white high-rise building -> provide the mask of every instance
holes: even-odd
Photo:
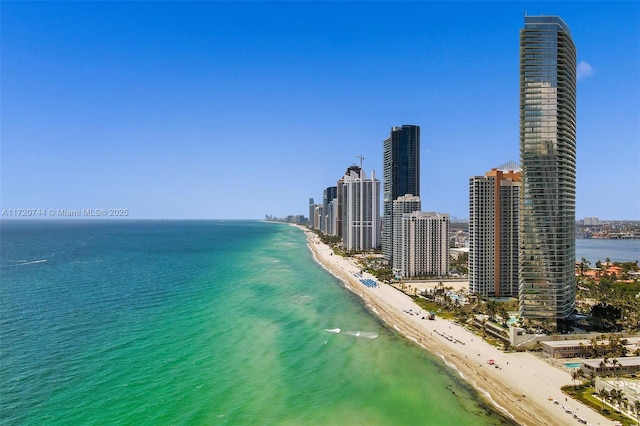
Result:
[[[367,179],[364,172],[359,173],[353,170],[349,170],[342,180],[342,230],[343,245],[346,250],[371,250],[377,248],[380,243],[380,181],[375,178],[375,174],[372,170],[371,179]]]
[[[402,226],[402,219],[404,214],[416,212],[421,210],[421,204],[420,197],[411,194],[407,194],[396,198],[392,203],[393,207],[392,209],[393,229],[400,230]],[[393,252],[392,261],[393,270],[395,274],[400,274],[401,268],[401,262],[402,258],[401,254],[402,248],[400,232],[396,232],[391,236]]]
[[[338,235],[337,226],[337,221],[338,199],[334,198],[329,204],[328,209],[329,213],[328,214],[328,219],[329,229],[327,233],[330,235]]]
[[[494,169],[482,176],[470,177],[469,197],[469,291],[475,294],[494,297],[516,297],[518,293],[518,231],[520,184],[520,171]]]
[[[585,217],[583,221],[583,224],[586,226],[597,226],[601,223],[599,223],[599,218],[597,217]]]
[[[449,250],[448,237],[450,225],[449,215],[432,212],[414,212],[403,214],[401,225],[401,261],[399,275],[406,278],[428,276],[447,276],[449,269]]]

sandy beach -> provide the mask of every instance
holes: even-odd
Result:
[[[524,352],[504,353],[456,323],[436,317],[435,320],[422,319],[424,314],[421,309],[410,297],[390,286],[378,283],[377,287],[368,287],[360,282],[360,278],[375,280],[373,276],[366,273],[359,277],[360,269],[352,259],[334,255],[330,247],[320,242],[316,235],[302,227],[307,236],[309,247],[317,262],[339,279],[352,291],[361,297],[368,308],[390,326],[411,341],[443,359],[448,366],[457,370],[462,377],[482,394],[499,410],[521,425],[577,425],[582,424],[574,417],[573,413],[592,425],[613,425],[614,423],[580,402],[567,397],[559,388],[572,382],[569,372],[557,368],[532,354]],[[489,364],[489,360],[493,360],[493,365]],[[564,410],[570,410],[572,415]]]

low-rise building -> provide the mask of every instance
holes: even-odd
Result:
[[[583,361],[581,367],[585,374],[591,377],[613,375],[625,375],[634,374],[640,372],[640,357],[637,356],[633,357],[623,357],[612,359],[606,358],[588,359]]]
[[[628,402],[626,405],[629,407],[633,407],[636,401],[640,401],[640,379],[610,378],[597,377],[595,381],[595,387],[598,392],[604,389],[607,393],[611,394],[611,391],[615,389],[615,391],[621,393]]]
[[[561,341],[547,341],[541,342],[543,353],[547,356],[553,358],[579,358],[587,356],[591,353],[592,349],[591,341],[586,340],[565,340]]]
[[[579,358],[592,356],[593,352],[592,344],[591,340],[583,339],[577,339],[573,340],[541,341],[543,352],[546,356],[553,358]],[[636,336],[620,336],[622,344],[625,346],[627,354],[634,354],[636,349],[640,347],[640,337]],[[609,340],[603,340],[598,342],[597,351],[598,355],[605,355],[609,350]]]

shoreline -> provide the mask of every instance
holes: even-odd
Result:
[[[570,374],[549,364],[530,353],[524,352],[504,353],[457,323],[439,318],[435,320],[422,319],[424,314],[419,306],[407,295],[389,285],[379,283],[376,278],[367,273],[360,275],[364,279],[370,279],[378,283],[377,287],[366,287],[355,274],[360,274],[360,269],[352,259],[334,255],[330,247],[322,243],[315,234],[302,226],[294,225],[303,231],[307,238],[307,246],[317,263],[341,281],[345,287],[360,297],[368,309],[388,326],[416,345],[441,358],[447,366],[453,369],[487,401],[498,412],[520,424],[527,425],[552,424],[563,425],[579,425],[578,420],[564,411],[564,406],[592,425],[614,425],[612,421],[579,402],[570,398],[560,390],[561,386],[572,383]]]

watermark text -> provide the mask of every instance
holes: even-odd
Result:
[[[0,213],[0,217],[19,217],[26,218],[31,217],[35,218],[40,217],[69,217],[98,218],[105,217],[109,218],[122,217],[129,217],[129,208],[86,208],[80,209],[50,208],[47,209],[43,208],[12,208],[10,209],[2,209]]]

